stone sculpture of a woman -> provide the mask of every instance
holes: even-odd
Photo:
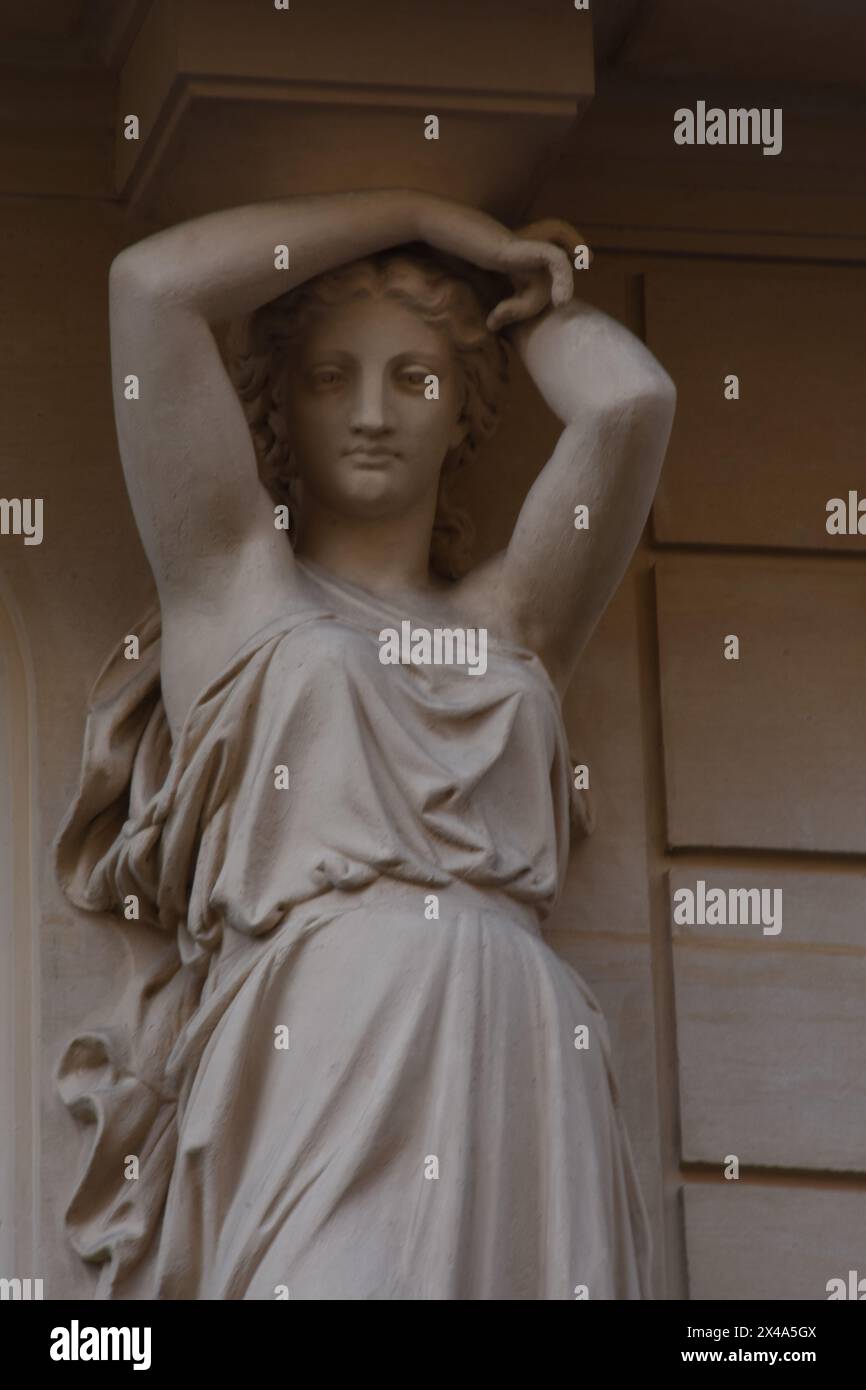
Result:
[[[585,641],[621,577],[645,521],[670,431],[675,393],[666,372],[626,329],[572,297],[574,229],[556,221],[513,232],[480,211],[419,191],[386,190],[287,199],[219,212],[160,232],[122,252],[110,270],[111,346],[118,436],[127,485],[160,600],[107,661],[90,702],[80,789],[56,840],[57,872],[69,899],[86,910],[115,913],[133,956],[129,989],[109,1025],[84,1032],[69,1044],[57,1073],[63,1098],[89,1130],[88,1155],[66,1218],[75,1249],[101,1267],[97,1296],[196,1299],[548,1299],[649,1297],[649,1234],[613,1074],[605,1021],[584,982],[544,942],[539,928],[563,884],[571,828],[580,823],[559,702]],[[450,479],[495,424],[511,338],[564,432],[526,499],[507,549],[470,572]],[[412,659],[386,664],[380,635],[409,621],[410,630],[487,633],[485,668]],[[210,326],[233,321],[246,327],[232,332],[228,374]],[[494,309],[482,286],[513,282]],[[576,504],[589,506],[589,528],[574,527]],[[280,497],[290,499],[291,535],[281,525]]]

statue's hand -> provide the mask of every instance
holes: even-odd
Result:
[[[569,238],[578,235],[566,223],[552,220],[537,223],[514,232],[492,217],[467,205],[437,195],[413,194],[417,206],[419,234],[432,246],[511,279],[516,293],[500,302],[487,318],[487,325],[492,330],[534,316],[549,304],[560,305],[568,302],[573,296],[572,253],[574,244]]]
[[[567,264],[568,292],[563,295],[560,285],[549,270],[549,264],[524,266],[514,270],[503,267],[515,286],[516,294],[500,302],[488,317],[487,325],[492,331],[536,316],[551,304],[559,305],[568,301],[573,295],[572,259],[576,247],[584,243],[580,234],[570,223],[557,219],[546,219],[515,230],[511,235],[514,240],[531,247],[545,246],[557,250]]]

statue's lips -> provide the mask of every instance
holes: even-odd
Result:
[[[399,457],[395,452],[376,450],[352,450],[347,455],[351,460],[362,465],[373,466],[380,466],[388,463]]]

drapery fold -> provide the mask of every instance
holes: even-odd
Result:
[[[129,659],[123,638],[99,674],[89,702],[78,790],[54,842],[56,875],[69,901],[88,913],[110,915],[130,954],[128,984],[106,1023],[83,1029],[67,1044],[56,1071],[59,1094],[86,1133],[86,1153],[65,1220],[72,1244],[83,1259],[101,1265],[98,1297],[134,1296],[142,1262],[154,1249],[177,1156],[179,1099],[190,1082],[190,1035],[196,1034],[198,1059],[222,1013],[204,1014],[201,993],[226,929],[248,939],[266,937],[329,891],[358,892],[385,876],[428,890],[462,882],[504,893],[546,915],[559,892],[571,840],[592,827],[588,798],[572,789],[571,762],[554,691],[531,654],[492,644],[489,671],[479,680],[454,671],[381,668],[371,634],[390,610],[374,605],[360,620],[326,601],[276,620],[252,636],[194,702],[174,746],[160,695],[160,612],[153,604],[131,630],[139,639],[138,659]],[[281,797],[272,778],[277,764],[290,768],[292,796]],[[522,833],[512,832],[516,801],[524,812]]]

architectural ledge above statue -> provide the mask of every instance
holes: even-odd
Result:
[[[517,215],[594,92],[591,15],[559,0],[537,0],[532,8],[535,43],[525,44],[526,5],[520,0],[501,0],[483,13],[463,0],[440,0],[432,7],[417,0],[380,0],[374,11],[339,0],[293,0],[288,11],[264,4],[242,7],[225,0],[155,0],[121,69],[117,91],[116,192],[138,216],[169,224],[223,206],[294,193],[404,185],[465,199],[499,216]],[[138,139],[126,138],[131,114],[138,118]],[[430,138],[432,116],[439,119],[438,139]]]

